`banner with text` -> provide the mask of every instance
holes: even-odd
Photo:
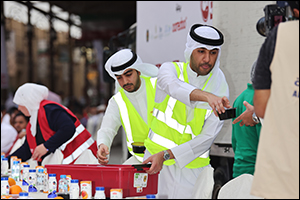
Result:
[[[185,46],[187,35],[191,26],[196,23],[207,24],[212,25],[213,13],[213,1],[137,1],[137,19],[136,52],[141,58],[145,62],[160,66],[163,62],[176,61],[181,61],[185,62],[184,55]]]

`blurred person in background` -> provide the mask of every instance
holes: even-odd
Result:
[[[31,83],[25,83],[17,89],[13,101],[18,105],[18,109],[31,119],[30,120],[26,128],[26,139],[22,146],[7,157],[16,156],[22,159],[23,162],[31,159],[37,161],[38,165],[53,164],[74,164],[78,163],[86,164],[97,163],[97,146],[91,135],[84,127],[73,113],[66,107],[53,101],[46,100],[48,96],[48,88],[42,85]]]
[[[6,113],[6,109],[4,105],[1,105],[1,123],[4,116]]]
[[[88,119],[87,110],[88,108],[78,101],[77,100],[73,100],[72,107],[70,109],[80,121],[83,126],[86,127],[87,127],[87,123]]]
[[[61,96],[49,90],[49,94],[47,100],[53,101],[58,103],[61,104],[62,104]]]
[[[142,163],[144,152],[133,152],[132,142],[139,142],[141,146],[144,146],[144,141],[147,137],[149,131],[149,127],[153,117],[152,113],[154,102],[156,78],[151,78],[157,76],[158,68],[154,65],[146,63],[143,63],[140,57],[129,49],[122,49],[111,56],[105,64],[105,68],[111,77],[115,79],[116,90],[117,92],[114,96],[110,98],[101,126],[97,133],[98,154],[97,154],[99,163],[106,165],[109,161],[108,157],[113,140],[121,126],[125,129],[127,145],[128,150],[132,156],[122,164],[138,164]]]
[[[14,143],[17,136],[18,136],[18,132],[17,131],[14,127],[13,125],[14,117],[17,113],[18,111],[17,107],[12,106],[14,107],[9,108],[6,113],[3,109],[3,114],[1,122],[1,152],[6,153],[4,154],[8,153],[8,152]]]
[[[102,104],[95,107],[95,111],[94,115],[89,116],[87,123],[87,129],[92,135],[94,140],[97,140],[97,132],[100,128],[102,123],[103,117],[106,109],[106,105],[104,104]]]
[[[12,153],[20,147],[24,143],[26,136],[26,127],[29,121],[29,117],[26,116],[20,111],[15,115],[14,120],[14,128],[17,130],[18,134],[14,142],[14,143],[10,149],[6,154],[5,156],[7,156]]]
[[[271,29],[260,49],[257,61],[257,65],[254,72],[253,86],[255,90],[253,102],[256,115],[264,120],[260,135],[255,169],[251,191],[252,195],[268,199],[276,198],[283,199],[299,199],[299,1],[287,1],[293,13],[294,20],[279,23],[279,24]]]
[[[247,87],[235,100],[232,106],[236,108],[236,113],[237,117],[233,119],[232,130],[232,147],[234,152],[233,175],[233,179],[243,174],[249,174],[253,175],[255,170],[255,166],[257,150],[260,133],[261,128],[262,124],[261,124],[259,119],[256,117],[257,121],[253,121],[253,117],[254,111],[253,102],[254,90],[252,84],[253,76],[256,65],[256,61],[252,64],[250,76],[251,82],[247,84]]]

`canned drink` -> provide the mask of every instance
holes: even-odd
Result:
[[[92,197],[92,182],[90,181],[80,181],[80,183],[81,195],[82,199],[91,199]]]
[[[113,188],[111,189],[110,190],[110,199],[122,199],[123,197],[123,189],[117,188]]]

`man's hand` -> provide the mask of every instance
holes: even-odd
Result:
[[[108,148],[105,144],[101,143],[103,144],[100,144],[97,152],[97,158],[99,163],[103,165],[106,165],[109,161],[108,156],[109,158],[109,152]]]
[[[232,123],[235,124],[239,122],[241,119],[242,121],[238,124],[241,126],[245,125],[246,126],[255,126],[257,123],[254,122],[252,118],[252,116],[254,112],[254,106],[253,106],[246,101],[243,102],[243,103],[246,108],[246,110],[234,120],[233,121]]]
[[[150,162],[151,162],[151,166],[149,170],[144,170],[149,174],[155,174],[162,170],[164,160],[163,155],[164,155],[163,151],[160,152],[151,156],[144,161],[143,162],[142,164],[146,164]]]
[[[45,144],[41,144],[37,146],[34,151],[32,155],[32,159],[35,160],[39,161],[43,155],[45,155],[48,151],[47,147],[46,149],[44,145]]]
[[[218,113],[221,114],[225,112],[225,107],[227,108],[231,108],[230,103],[227,97],[223,96],[222,98],[210,93],[207,93],[207,101],[212,109],[216,117],[219,117]]]
[[[225,112],[225,107],[227,108],[231,108],[230,103],[227,97],[223,96],[224,97],[219,97],[211,93],[203,91],[199,89],[196,89],[192,91],[190,95],[190,100],[193,101],[203,101],[208,102],[209,106],[213,109],[213,111],[217,118],[218,117],[219,117],[218,113],[221,114]]]

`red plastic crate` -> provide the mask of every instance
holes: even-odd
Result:
[[[48,174],[55,173],[57,178],[58,183],[61,174],[70,175],[72,179],[79,179],[79,186],[81,181],[92,181],[92,196],[96,195],[95,194],[95,188],[99,186],[105,187],[105,191],[106,197],[110,197],[110,189],[115,188],[119,188],[123,189],[123,198],[128,197],[140,196],[144,196],[148,194],[157,194],[158,174],[150,175],[145,172],[146,169],[149,169],[150,165],[107,165],[87,164],[89,165],[82,164],[66,165],[62,164],[60,165],[45,165]]]

